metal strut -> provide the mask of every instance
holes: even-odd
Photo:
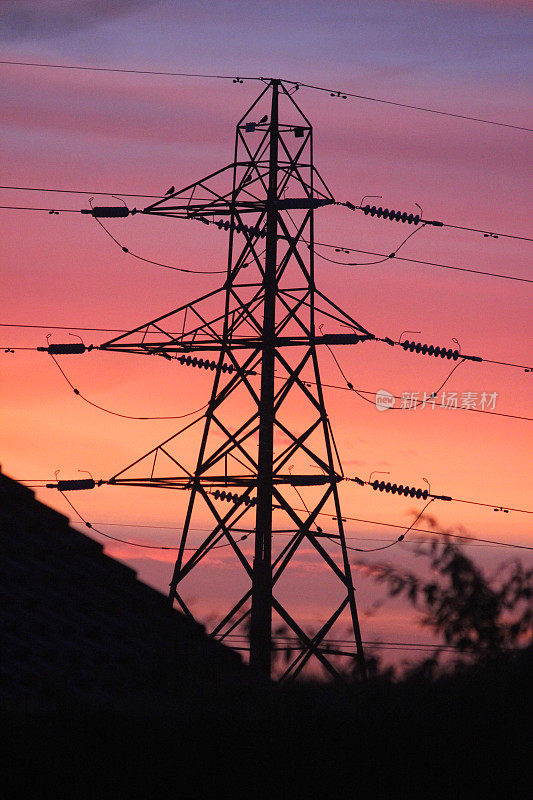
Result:
[[[254,556],[250,637],[250,666],[259,674],[270,677],[271,665],[272,597],[272,569],[271,562],[272,542],[273,462],[275,330],[277,281],[278,189],[278,103],[279,81],[273,80],[272,85],[272,99],[270,120],[269,179],[266,203],[266,249],[263,285],[264,289],[261,372],[261,389],[259,411],[259,440],[255,552]]]
[[[343,674],[325,641],[335,626],[349,626],[354,648],[353,659],[361,678],[366,677],[365,664],[340,504],[339,485],[344,476],[324,403],[317,352],[319,346],[363,346],[376,337],[315,287],[313,251],[315,213],[335,200],[313,164],[312,126],[280,79],[271,79],[237,125],[233,164],[137,212],[199,221],[229,219],[223,227],[229,237],[227,275],[222,287],[99,345],[102,350],[164,356],[187,362],[190,353],[212,351],[215,361],[207,362],[215,375],[206,411],[110,478],[107,484],[174,489],[188,492],[188,502],[168,599],[192,616],[186,596],[199,594],[195,578],[209,562],[214,549],[222,546],[243,570],[248,589],[236,588],[237,599],[216,621],[210,634],[222,641],[238,632],[250,638],[250,667],[265,680],[271,676],[273,618],[299,640],[299,648],[278,674],[283,681],[295,678],[312,659],[336,680]],[[290,604],[291,591],[301,576],[294,564],[303,544],[330,574],[335,585],[329,612],[312,633]],[[334,532],[323,532],[316,520],[326,512]],[[208,518],[212,526],[197,544],[198,530],[204,529]],[[287,110],[288,121],[280,122],[280,101]],[[316,333],[317,322],[327,324],[331,331]],[[185,192],[192,193],[189,203],[182,202]]]

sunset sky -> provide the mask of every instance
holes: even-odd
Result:
[[[526,2],[465,1],[241,2],[49,0],[43,3],[4,0],[0,17],[3,61],[254,77],[276,77],[531,129],[531,13]],[[6,326],[74,326],[80,328],[130,329],[221,285],[223,275],[189,275],[143,263],[122,252],[90,216],[0,209],[3,285],[0,342],[2,393],[1,466],[6,474],[29,483],[81,477],[79,469],[105,479],[173,433],[180,421],[132,421],[105,414],[74,395],[47,354],[33,351],[2,352],[9,347],[34,347],[73,340],[69,331],[96,345],[110,337],[103,333]],[[262,89],[262,83],[20,66],[0,63],[2,186],[55,188],[115,194],[161,195],[172,185],[183,186],[233,161],[235,124]],[[531,132],[404,108],[301,88],[295,98],[313,125],[315,165],[337,200],[358,204],[364,195],[381,195],[384,207],[415,211],[418,203],[427,219],[524,237],[531,237]],[[451,393],[496,394],[494,414],[431,407],[381,413],[348,390],[326,389],[326,404],[347,475],[369,476],[373,470],[389,471],[391,481],[423,487],[426,478],[435,492],[498,506],[532,509],[532,374],[518,368],[465,362],[445,387]],[[340,266],[316,259],[317,286],[371,332],[397,340],[404,330],[421,332],[407,338],[455,349],[457,338],[464,353],[531,366],[531,284],[396,260],[369,266]],[[213,373],[123,354],[93,352],[58,359],[73,385],[93,402],[128,416],[178,416],[206,403]],[[103,487],[71,497],[81,514],[110,535],[134,541],[176,546],[187,497],[181,492]],[[150,260],[198,270],[224,269],[228,234],[187,221],[138,217],[107,221],[117,241]],[[446,228],[424,228],[401,249],[405,257],[532,280],[532,242]],[[447,376],[452,363],[373,343],[335,350],[343,371],[357,389],[394,393],[433,391]],[[343,514],[370,522],[347,522],[349,545],[372,548],[402,532],[376,523],[408,526],[424,504],[347,483],[340,486]],[[532,515],[458,503],[433,502],[430,510],[436,527],[495,541],[533,546]],[[388,255],[413,228],[334,207],[315,213],[316,241]],[[435,641],[398,602],[367,614],[381,592],[369,577],[354,572],[364,641]],[[225,550],[213,556],[189,597],[201,620],[225,603],[228,588],[243,577]],[[329,587],[309,548],[299,551],[291,600],[310,627],[319,623]],[[174,553],[142,550],[105,540],[106,552],[129,563],[143,579],[165,592],[171,575]],[[89,208],[89,195],[1,189],[0,205],[68,209]],[[466,551],[488,570],[514,556],[531,565],[531,552],[477,544]],[[402,543],[384,552],[352,557],[419,570],[413,544]],[[320,353],[323,381],[340,386],[344,383],[328,351]],[[38,489],[37,498],[77,520],[56,491]],[[371,261],[372,256],[317,248],[321,254],[346,262]],[[101,195],[98,204],[116,204],[114,197]],[[146,201],[139,197],[124,200],[140,208]]]

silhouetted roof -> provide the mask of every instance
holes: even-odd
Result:
[[[171,607],[167,598],[138,580],[134,571],[103,553],[102,545],[71,527],[66,517],[36,500],[33,492],[0,472],[0,624],[3,654],[0,670],[0,686],[4,698],[15,700],[20,697],[49,700],[53,698],[122,699],[171,695],[177,697],[219,686],[247,673],[237,654],[208,637],[202,626]]]

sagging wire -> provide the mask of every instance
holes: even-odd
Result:
[[[85,526],[103,537],[116,542],[139,548],[167,551],[178,551],[180,547],[170,546],[162,546],[152,545],[145,543],[139,543],[121,539],[105,533],[86,520],[79,511],[67,497],[62,490],[58,490],[66,502],[71,508]],[[230,546],[230,542],[218,545],[214,545],[211,549],[218,549]],[[196,552],[197,548],[191,547],[184,547],[184,551],[192,551]],[[247,535],[240,538],[243,539],[247,538]]]
[[[375,406],[375,401],[365,397],[361,392],[354,388],[353,384],[347,378],[341,366],[330,345],[326,343],[326,347],[329,351],[341,375],[345,382],[348,389],[349,389],[359,396],[362,400]],[[429,395],[429,399],[436,399],[437,395],[450,379],[457,368],[463,364],[466,359],[462,358],[452,369],[440,386]],[[424,402],[423,400],[417,400],[408,407],[394,406],[387,410],[409,410],[414,409]]]
[[[201,407],[181,415],[163,416],[136,416],[128,415],[111,410],[93,402],[84,396],[72,383],[62,368],[53,354],[49,353],[50,357],[53,361],[66,382],[77,396],[81,398],[84,402],[97,409],[108,414],[122,418],[139,421],[162,420],[170,420],[183,419],[203,411],[208,407],[209,403],[205,404]]]
[[[366,266],[379,264],[394,258],[399,250],[405,245],[408,240],[423,229],[428,223],[424,222],[407,236],[395,249],[395,250],[388,255],[378,260],[366,262],[345,262],[329,258],[321,254],[315,249],[313,249],[314,254],[324,261],[338,265],[345,266]]]
[[[375,397],[376,391],[357,389],[347,380],[345,375],[342,373],[346,383],[345,386],[323,383],[321,384],[323,388],[327,388],[354,392],[363,400],[375,406],[375,400],[371,400],[363,395],[367,394]],[[533,421],[533,417],[528,417],[523,415],[509,414],[503,412],[489,411],[484,409],[470,408],[459,406],[456,408],[461,411],[471,411],[475,413],[480,413],[491,416],[497,416],[525,421]],[[3,353],[13,353],[20,350],[25,351],[39,351],[47,348],[33,347],[20,347],[8,348],[2,347]],[[145,420],[153,419],[182,418],[180,417],[130,417],[126,415],[118,415],[127,418]],[[10,325],[6,327],[25,327],[46,329],[52,327],[59,329],[68,329],[64,326],[16,326]],[[111,329],[91,328],[74,328],[71,326],[68,330],[75,329],[85,331],[103,331],[107,332]],[[93,403],[79,393],[84,401],[96,407],[109,413],[116,413],[106,409]],[[507,366],[524,368],[523,365],[512,364],[505,362],[498,362],[490,361],[490,363],[497,363]],[[309,386],[315,385],[315,382],[306,380],[304,383]],[[407,410],[418,407],[413,404],[408,407],[399,410]],[[396,395],[391,396],[396,400],[402,400],[403,398]],[[119,329],[113,329],[116,332],[126,332],[126,330]],[[446,407],[441,403],[437,403],[435,407]],[[531,368],[525,368],[524,371],[531,372]],[[281,376],[277,376],[279,380],[285,380]],[[428,399],[432,401],[434,399],[431,395]],[[204,410],[205,406],[196,411]],[[489,361],[487,358],[482,361]],[[425,402],[421,399],[420,403]],[[69,383],[73,389],[75,388]]]
[[[442,536],[460,540],[458,544],[467,544],[481,546],[497,546],[532,551],[533,547],[512,542],[506,542],[499,540],[489,540],[471,535],[454,533],[450,531],[440,531],[429,529],[415,529],[414,533],[428,534],[435,536]],[[343,522],[349,521],[400,529],[405,526],[378,521],[342,515]],[[119,523],[109,521],[96,523],[111,526],[167,529],[175,531],[180,530],[173,526],[156,526],[137,523]],[[49,488],[58,489],[57,485],[47,484],[46,479],[26,479],[16,478],[18,482],[25,485],[29,483],[40,484],[27,488]],[[361,540],[372,541],[369,537],[346,536],[346,541]],[[334,521],[338,518],[327,512],[318,512],[317,516],[323,516]],[[293,535],[288,531],[273,531],[273,535]],[[323,534],[326,540],[336,543],[332,534]],[[305,511],[309,514],[308,507],[304,508],[294,508],[294,511],[301,512]],[[417,543],[428,543],[430,540],[417,540]],[[93,481],[94,485],[102,485],[103,481],[97,483]],[[518,511],[525,511],[525,513],[532,513],[521,509],[512,509]],[[212,529],[204,528],[199,530],[207,531]],[[125,540],[115,539],[127,544]],[[385,541],[378,538],[373,541]],[[248,530],[246,538],[252,531]],[[55,473],[57,478],[59,470]],[[398,541],[393,539],[392,543]],[[488,506],[490,504],[480,504]]]
[[[407,534],[411,531],[429,506],[437,498],[431,498],[425,505],[408,528],[399,536],[393,541],[386,545],[375,548],[358,548],[346,545],[346,549],[358,552],[375,552],[387,549],[394,546],[400,542],[402,542]],[[340,546],[340,542],[333,541]]]
[[[321,255],[313,248],[312,252],[317,256],[322,259],[331,263],[343,265],[348,266],[365,266],[377,264],[381,263],[387,260],[392,256],[387,256],[377,261],[357,263],[353,263],[339,262]],[[288,210],[284,211],[287,215],[296,231],[298,231],[298,226]],[[301,240],[307,245],[310,251],[311,249],[311,243],[303,239]]]
[[[185,415],[158,417],[137,417],[121,414],[112,411],[96,404],[84,397],[71,383],[61,368],[61,373],[76,394],[89,404],[102,411],[129,419],[142,420],[173,419],[183,418],[205,409],[207,405]],[[332,351],[332,355],[345,381],[345,386],[322,383],[322,387],[353,392],[366,402],[375,405],[375,401],[363,396],[367,394],[375,396],[377,391],[357,389],[348,381]],[[497,416],[525,421],[533,421],[533,417],[486,410],[485,409],[469,408],[459,406],[458,410],[485,414],[491,416]],[[13,353],[18,350],[37,351],[45,349],[38,347],[17,347],[13,348],[0,348],[6,353]],[[394,407],[387,410],[409,410],[417,407],[418,403],[425,402],[421,400],[416,403],[404,408]],[[45,329],[53,326],[8,326],[12,327],[36,327]],[[507,366],[514,366],[522,368],[522,365],[508,364],[504,362],[490,362],[494,363],[501,363]],[[78,330],[100,330],[108,331],[109,329],[78,328]],[[305,380],[304,383],[309,386],[315,385],[315,382]],[[428,399],[433,400],[437,392],[433,392]],[[396,395],[391,396],[396,400],[404,399]],[[441,402],[435,407],[444,407]],[[117,330],[117,332],[127,332],[124,330]],[[444,387],[443,383],[437,391]],[[526,373],[532,370],[525,369]],[[54,326],[59,330],[59,326]],[[451,377],[451,373],[446,380]]]
[[[533,283],[533,279],[524,278],[517,276],[506,275],[499,273],[492,273],[472,268],[468,268],[417,259],[402,257],[396,257],[400,261],[404,261],[421,265],[434,267],[498,278],[528,283]],[[315,242],[315,246],[331,248],[338,252],[343,252],[347,254],[354,252],[377,256],[387,260],[389,257],[373,251],[367,251],[355,248],[349,248],[344,246],[320,242]],[[350,266],[345,262],[335,262],[341,265]],[[321,256],[317,253],[320,258]]]
[[[389,548],[404,540],[405,536],[411,531],[428,507],[436,498],[432,497],[417,516],[409,527],[399,536],[394,540],[386,545],[374,548],[359,548],[352,546],[345,545],[347,550],[351,550],[357,552],[375,552]],[[301,494],[296,486],[291,487],[294,489],[303,505],[306,512],[310,517],[310,511]],[[326,534],[326,538],[330,541],[339,546],[341,546],[341,542],[331,537]],[[315,522],[316,529],[319,534],[323,534],[322,528]],[[288,468],[290,473],[292,472],[293,464]]]
[[[130,255],[136,259],[153,265],[179,272],[193,274],[209,275],[210,274],[227,274],[227,269],[221,270],[197,270],[188,268],[178,267],[166,264],[138,255],[118,241],[108,228],[103,224],[99,218],[93,217],[94,219],[119,248],[125,253]],[[93,198],[90,198],[91,207]]]

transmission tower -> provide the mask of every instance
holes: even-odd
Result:
[[[100,345],[99,349],[158,356],[213,370],[213,386],[205,412],[112,477],[109,484],[189,490],[190,494],[170,589],[170,601],[192,616],[183,593],[214,548],[226,545],[241,565],[247,587],[215,623],[210,635],[220,640],[243,630],[249,635],[251,668],[266,679],[271,675],[273,617],[298,641],[281,678],[295,677],[313,657],[336,679],[340,673],[323,643],[336,622],[348,620],[360,674],[364,678],[365,664],[339,498],[339,483],[345,478],[324,402],[317,352],[320,345],[351,345],[374,337],[314,286],[314,210],[336,201],[313,165],[312,127],[283,82],[273,78],[237,124],[233,163],[139,211],[128,212],[179,218],[229,231],[227,274],[222,287]],[[287,608],[283,590],[302,545],[312,548],[336,589],[332,609],[317,632],[311,633]],[[211,520],[209,531],[191,552],[191,533],[206,516]],[[316,522],[319,514],[327,513],[334,529],[325,534]],[[243,540],[254,541],[253,561],[246,554]],[[320,322],[336,327],[336,332],[322,333]],[[93,216],[109,216],[105,209],[94,208]],[[198,455],[189,463],[191,451]]]

